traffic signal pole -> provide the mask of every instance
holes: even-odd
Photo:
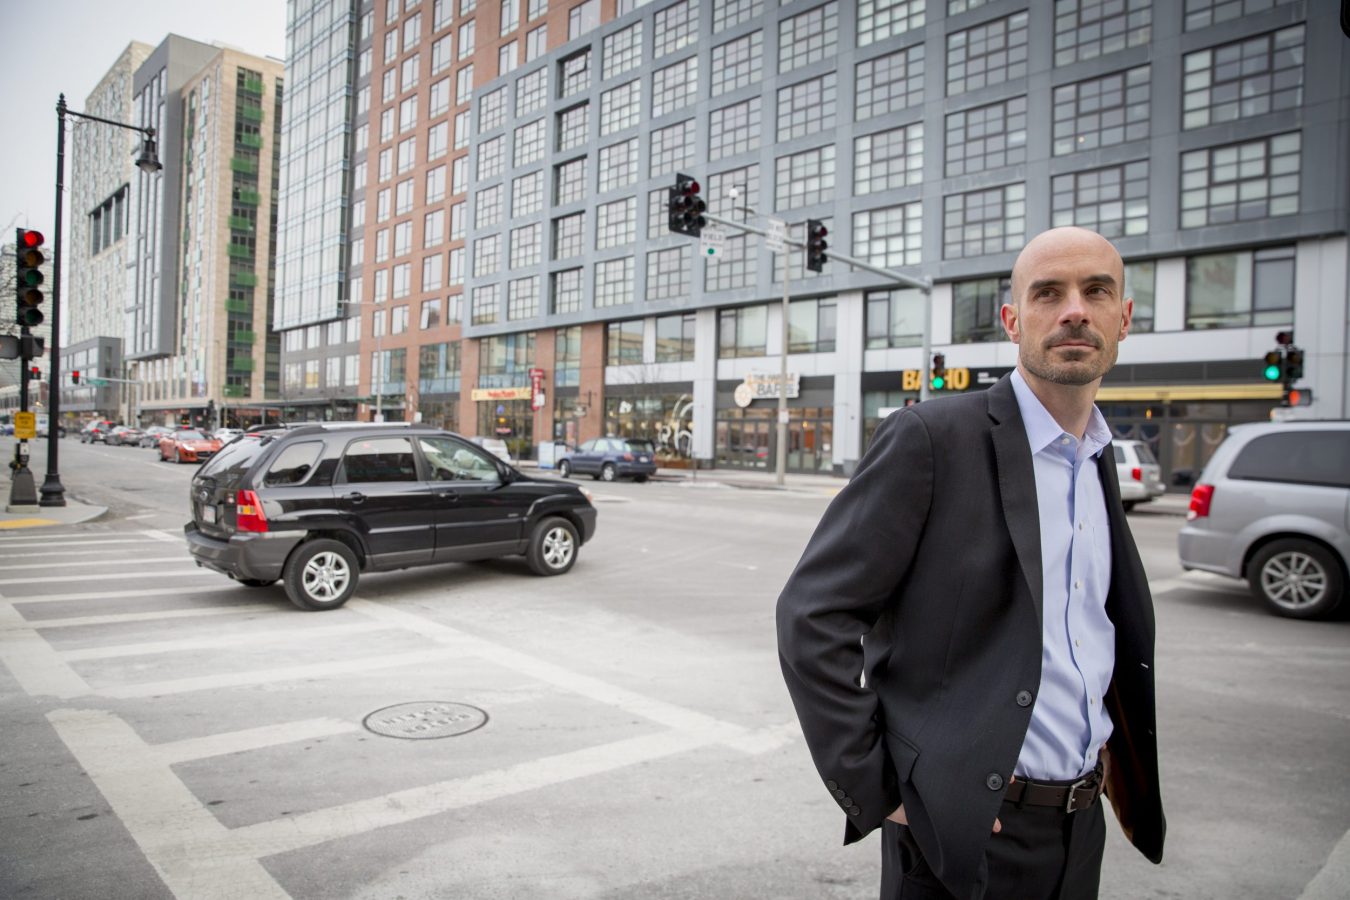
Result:
[[[65,506],[64,489],[59,476],[60,396],[61,357],[60,352],[60,327],[61,243],[62,237],[65,141],[65,125],[66,103],[63,93],[57,103],[58,127],[57,158],[52,259],[51,323],[49,374],[47,472],[41,489],[40,506],[56,507]]]

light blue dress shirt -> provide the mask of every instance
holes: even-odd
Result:
[[[1102,703],[1114,670],[1114,627],[1105,610],[1111,575],[1110,529],[1096,458],[1110,442],[1110,430],[1095,405],[1082,441],[1064,431],[1036,397],[1018,369],[1010,376],[1032,453],[1039,516],[1043,582],[1043,624],[1042,673],[1030,724],[1015,770],[1017,777],[1042,780],[1074,779],[1092,770],[1113,726]]]

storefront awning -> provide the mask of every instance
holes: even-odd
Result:
[[[1201,384],[1101,386],[1096,397],[1097,402],[1146,401],[1150,402],[1255,400],[1279,402],[1283,396],[1283,387],[1277,383]]]

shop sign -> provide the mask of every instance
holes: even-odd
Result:
[[[531,408],[536,411],[542,408],[545,404],[545,394],[543,388],[543,380],[546,372],[541,368],[531,368],[529,371],[530,380],[531,384],[530,389]]]
[[[514,388],[500,388],[472,389],[471,394],[471,400],[475,402],[506,400],[526,400],[531,399],[532,391],[531,387],[516,387]]]
[[[733,397],[736,405],[743,408],[750,405],[756,399],[779,399],[781,379],[779,375],[752,373],[745,377],[744,382],[736,387]],[[787,398],[798,399],[800,391],[800,374],[790,372],[787,376]]]

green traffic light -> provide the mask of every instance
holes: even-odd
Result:
[[[1268,365],[1264,371],[1264,377],[1269,381],[1279,381],[1281,377],[1281,370],[1279,365]]]
[[[940,390],[944,388],[945,384],[945,378],[939,376],[931,379],[931,387],[935,390]]]

